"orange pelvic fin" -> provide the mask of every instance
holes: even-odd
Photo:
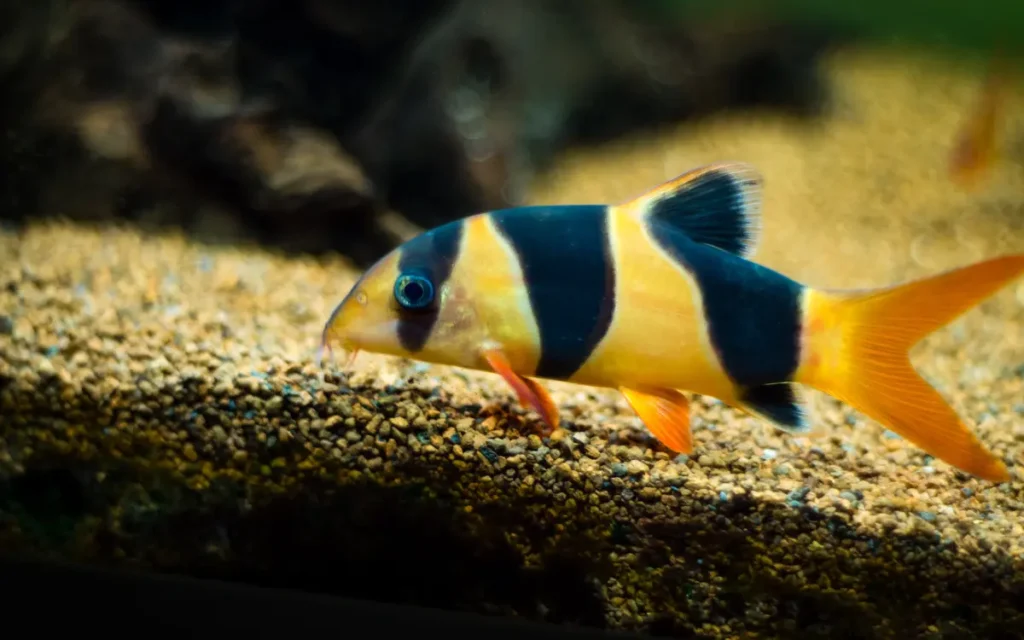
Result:
[[[907,352],[921,339],[955,319],[1024,272],[1024,254],[992,259],[908,283],[866,291],[832,291],[808,290],[802,362],[796,376],[798,382],[805,383],[850,404],[854,408],[916,444],[930,454],[966,472],[990,481],[1003,482],[1010,478],[1008,470],[959,419],[951,405],[913,369]]]
[[[644,424],[659,441],[675,453],[691,454],[693,449],[690,426],[690,412],[689,401],[681,392],[671,389],[649,389],[641,390],[619,386],[619,390]]]
[[[559,422],[559,412],[554,402],[545,388],[537,381],[520,375],[513,371],[511,365],[503,352],[498,349],[488,349],[483,351],[483,355],[492,370],[502,376],[511,387],[516,394],[520,403],[535,410],[540,416],[547,426],[547,434],[558,428]]]

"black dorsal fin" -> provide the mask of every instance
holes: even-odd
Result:
[[[695,241],[709,245],[748,259],[756,250],[760,239],[763,177],[751,164],[737,162],[722,162],[698,168],[683,174],[636,199],[632,204],[640,215],[646,216],[650,223],[667,225],[679,230]]]

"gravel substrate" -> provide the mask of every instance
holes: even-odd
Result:
[[[1014,480],[998,486],[964,476],[829,398],[812,393],[819,434],[794,439],[706,399],[694,404],[695,456],[674,458],[648,437],[622,399],[612,392],[552,383],[565,427],[546,440],[535,435],[536,417],[510,403],[511,393],[497,377],[361,354],[351,374],[330,370],[321,381],[312,359],[323,322],[357,275],[345,262],[288,259],[254,249],[201,246],[175,236],[144,239],[131,230],[91,229],[54,224],[0,234],[0,538],[3,549],[306,588],[358,596],[693,637],[1014,637],[1024,626],[1024,481],[1024,282],[1016,283],[921,344],[913,361],[1010,466]],[[1000,164],[984,192],[962,195],[943,176],[945,153],[980,80],[948,70],[947,61],[905,59],[894,68],[887,53],[835,59],[838,107],[831,119],[815,127],[773,118],[732,118],[567,159],[536,190],[536,202],[620,201],[692,166],[717,159],[744,159],[760,167],[766,175],[765,240],[756,260],[822,287],[878,285],[1024,248],[1024,184],[1018,164]]]

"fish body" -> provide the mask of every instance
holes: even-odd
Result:
[[[810,431],[809,419],[796,387],[803,383],[843,400],[945,461],[986,479],[1005,480],[1009,472],[959,420],[942,398],[909,366],[908,348],[1024,271],[1024,255],[1001,257],[914,282],[864,291],[832,291],[811,287],[750,260],[759,240],[763,179],[752,165],[729,162],[694,169],[627,203],[533,206],[479,213],[432,229],[406,242],[370,268],[333,312],[324,329],[321,346],[339,341],[343,347],[498,373],[509,383],[521,402],[537,411],[549,430],[559,425],[558,410],[540,381],[553,380],[618,389],[654,435],[672,451],[691,453],[688,392],[715,397],[792,434]]]

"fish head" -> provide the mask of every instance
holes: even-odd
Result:
[[[475,314],[471,293],[451,275],[459,253],[459,220],[428,231],[407,241],[384,256],[361,276],[334,310],[323,329],[321,351],[336,343],[349,352],[365,351],[435,363],[471,367],[478,366],[482,329]]]

